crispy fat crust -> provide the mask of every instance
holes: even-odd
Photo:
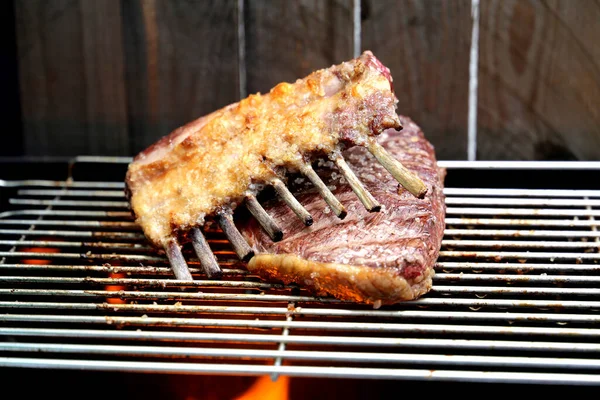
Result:
[[[391,304],[403,301],[415,299],[428,292],[432,285],[433,269],[427,269],[424,273],[408,279],[389,269],[374,269],[358,265],[350,265],[335,263],[327,263],[311,261],[292,254],[260,254],[253,257],[248,264],[248,269],[270,280],[281,280],[285,283],[297,283],[304,287],[309,287],[318,295],[325,295],[329,294],[341,299],[370,304]]]
[[[255,94],[178,129],[138,155],[128,168],[126,183],[132,209],[147,238],[158,248],[173,236],[184,236],[189,229],[202,224],[222,208],[232,209],[242,202],[245,195],[257,193],[262,185],[284,176],[283,170],[298,171],[310,158],[327,156],[337,150],[341,144],[364,144],[368,138],[390,127],[399,128],[400,124],[394,108],[397,100],[393,92],[389,71],[368,51],[357,58],[313,73],[293,83],[280,83],[267,94]]]

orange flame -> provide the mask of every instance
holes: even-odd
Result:
[[[262,376],[257,379],[247,391],[234,400],[289,400],[289,377],[285,376],[279,377],[277,381],[273,382],[269,376]]]

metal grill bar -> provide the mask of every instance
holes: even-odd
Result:
[[[78,221],[60,220],[25,220],[5,219],[0,221],[0,225],[15,225],[56,226],[66,226],[97,227],[140,230],[139,228],[134,222],[110,221],[94,221],[82,220]]]
[[[561,170],[579,171],[586,170],[600,170],[600,162],[596,161],[479,161],[475,162],[455,160],[441,160],[436,164],[441,168],[476,170],[501,170],[505,171],[524,170],[534,171]]]
[[[540,220],[518,219],[512,220],[497,218],[498,219],[472,218],[448,218],[446,222],[449,226],[462,225],[483,225],[487,227],[504,226],[520,226],[536,228],[557,227],[586,228],[590,228],[597,225],[597,221],[585,220],[555,220],[551,219],[545,220]]]
[[[124,182],[80,181],[75,181],[71,180],[65,181],[39,180],[4,180],[0,179],[0,187],[18,188],[19,187],[50,187],[57,188],[55,187],[70,188],[95,188],[124,189],[125,187]]]
[[[492,205],[513,206],[526,206],[549,207],[561,206],[562,207],[580,207],[591,206],[596,207],[600,206],[600,199],[596,200],[591,199],[587,200],[575,199],[570,200],[564,199],[524,198],[476,198],[448,197],[445,204],[452,205],[477,205],[488,206]],[[53,206],[72,207],[128,208],[129,206],[126,201],[110,201],[88,200],[56,200],[30,199],[10,198],[9,203],[15,205]]]
[[[600,197],[600,190],[575,190],[539,189],[509,189],[495,188],[491,189],[473,188],[444,188],[444,194],[447,196],[459,196],[463,195],[476,196],[505,196],[528,197],[574,197]]]
[[[590,265],[580,264],[576,265],[566,264],[534,264],[512,263],[479,263],[457,262],[440,262],[436,264],[436,269],[443,272],[455,270],[470,270],[474,272],[479,273],[486,271],[498,271],[523,273],[524,272],[540,272],[544,273],[553,272],[572,273],[579,274],[600,272],[600,265]],[[41,271],[87,272],[120,273],[124,273],[130,275],[171,275],[172,271],[169,267],[147,266],[107,266],[85,265],[47,265],[25,264],[0,264],[0,270]],[[227,267],[223,271],[224,275],[229,276],[254,276],[244,269],[231,269],[238,262],[220,262],[221,267]],[[202,274],[205,272],[200,268],[190,267],[191,274]]]
[[[447,207],[446,210],[447,215],[483,215],[506,216],[540,216],[557,217],[576,217],[580,216],[584,217],[593,216],[600,216],[600,210],[582,209],[554,209],[546,208],[542,209],[520,208],[491,208],[455,207]]]
[[[468,188],[444,188],[444,194],[447,196],[460,196],[464,195],[473,196],[491,196],[542,197],[571,197],[575,198],[580,197],[600,197],[600,190],[562,190],[540,189],[490,189]],[[74,190],[66,187],[62,190],[48,189],[25,189],[17,191],[19,196],[46,196],[77,197],[124,197],[124,190]],[[85,182],[77,182],[78,187],[110,188],[120,184],[112,182],[89,182],[90,186],[87,186]],[[38,185],[19,185],[17,182],[13,187],[40,186]],[[62,181],[48,183],[50,184],[63,185]],[[122,189],[122,185],[118,188]]]
[[[508,205],[548,207],[559,206],[567,207],[588,206],[600,206],[600,199],[566,199],[544,198],[506,198],[496,197],[492,198],[482,197],[448,197],[446,200],[446,204],[451,205]]]
[[[429,354],[420,354],[418,358],[411,354],[394,353],[396,354],[357,352],[353,352],[343,355],[337,352],[325,351],[259,350],[232,349],[220,348],[200,348],[161,346],[133,346],[121,345],[117,346],[105,345],[55,345],[43,343],[0,343],[0,351],[11,352],[43,352],[53,354],[95,354],[121,356],[185,357],[212,358],[230,358],[249,357],[261,359],[268,359],[275,358],[279,359],[325,361],[341,361],[353,363],[399,363],[413,365],[427,365],[485,367],[496,366],[515,367],[554,368],[558,366],[570,369],[588,369],[595,370],[600,369],[600,361],[596,360],[569,358],[550,359],[537,357],[452,356]]]
[[[516,216],[520,215],[525,216],[550,216],[554,217],[565,216],[583,216],[587,217],[591,215],[596,216],[600,215],[600,210],[587,209],[550,209],[546,208],[542,209],[518,208],[507,209],[501,208],[483,208],[453,207],[447,207],[446,211],[448,215],[466,215],[470,214],[487,215],[512,216]],[[66,216],[80,216],[101,218],[104,217],[114,217],[131,219],[133,215],[128,211],[95,211],[51,210],[18,210],[8,211],[0,213],[0,218],[4,218],[21,215]]]
[[[20,210],[8,211],[0,213],[0,218],[4,218],[23,215],[50,216],[60,216],[83,217],[94,217],[98,218],[107,217],[132,218],[131,212],[111,211],[83,211],[61,210],[51,210]]]
[[[600,236],[597,231],[562,230],[526,230],[504,229],[500,230],[496,229],[454,229],[450,228],[445,230],[445,235],[448,237],[461,236],[496,237],[510,237],[527,238],[534,237],[557,238],[596,238]]]
[[[266,289],[283,289],[286,285],[254,282],[226,281],[222,280],[196,280],[192,281],[167,279],[115,278],[94,278],[46,277],[14,276],[0,276],[0,283],[9,283],[14,284],[25,283],[95,285],[131,285],[149,287],[190,286],[205,287],[232,287]],[[570,283],[587,284],[600,283],[600,277],[590,276],[572,276],[550,275],[536,276],[481,274],[455,274],[445,273],[434,277],[434,281],[439,282],[451,281],[455,282],[466,281],[507,282],[516,283],[520,282],[533,283],[554,283],[561,284]]]
[[[294,335],[283,337],[278,334],[194,332],[138,330],[133,331],[121,330],[110,330],[34,328],[0,328],[0,336],[29,337],[61,337],[83,339],[154,341],[202,342],[265,343],[284,342],[290,344],[341,346],[398,347],[416,349],[491,350],[500,351],[568,352],[579,353],[591,353],[600,352],[600,345],[596,343],[524,341],[520,340],[511,341],[509,340],[453,339],[403,338],[399,337],[392,338],[363,336],[359,337],[353,336]]]
[[[585,261],[597,262],[600,258],[600,253],[556,253],[525,251],[521,252],[513,251],[465,251],[445,250],[440,252],[440,256],[443,261],[461,258],[491,260],[499,261],[506,260],[548,260],[552,262],[574,260],[578,263]],[[0,257],[4,257],[10,259],[67,260],[76,260],[85,259],[93,261],[136,263],[142,263],[153,264],[158,262],[163,263],[168,262],[166,258],[162,257],[137,254],[117,254],[113,253],[101,254],[93,254],[89,251],[84,253],[68,253],[17,251],[0,251]],[[214,252],[218,257],[225,256],[231,257],[236,255],[230,250],[220,250]],[[227,263],[235,263],[233,259],[220,260]],[[191,260],[197,263],[196,259]]]
[[[309,296],[282,295],[226,293],[191,293],[169,292],[133,291],[120,290],[116,291],[90,290],[28,289],[0,289],[0,295],[82,297],[92,297],[159,300],[223,300],[256,301],[308,302],[331,303],[343,303],[337,300],[328,298],[317,298]],[[517,287],[479,286],[450,286],[436,285],[433,290],[439,294],[451,294],[456,293],[475,294],[512,295],[577,295],[596,296],[600,295],[600,289],[588,288]]]
[[[172,271],[170,267],[147,266],[115,266],[107,265],[103,266],[91,265],[48,265],[26,264],[0,264],[0,270],[5,269],[17,269],[21,271],[55,271],[88,272],[123,273],[131,275],[142,275],[146,274],[159,275],[171,275]],[[229,263],[221,260],[220,265],[227,268],[222,271],[226,275],[244,275],[252,276],[246,269],[230,269],[231,266],[237,264],[237,262]],[[204,273],[203,269],[191,267],[190,271],[197,274]]]
[[[92,237],[106,239],[130,239],[141,240],[145,237],[140,233],[124,232],[110,232],[88,231],[49,230],[33,230],[33,231],[14,229],[0,229],[0,235],[17,235],[40,236],[69,237]]]
[[[80,259],[85,258],[93,260],[115,261],[120,260],[134,262],[159,261],[166,261],[167,258],[142,255],[116,254],[89,254],[67,253],[54,253],[32,252],[13,252],[8,251],[4,252],[0,252],[0,257],[21,258],[27,258],[32,259],[32,258],[55,259]]]
[[[55,206],[78,207],[95,207],[118,208],[128,208],[128,203],[124,201],[99,201],[89,200],[91,201],[83,200],[50,200],[28,199],[13,199],[9,199],[9,203],[15,205],[34,205]]]
[[[600,288],[565,288],[543,287],[519,287],[493,286],[451,286],[435,285],[434,290],[439,293],[454,294],[454,293],[463,294],[476,294],[507,295],[534,295],[547,296],[558,295],[565,296],[569,295],[594,296],[600,296]]]
[[[445,271],[461,269],[470,270],[477,273],[489,270],[515,271],[519,272],[528,271],[543,272],[545,273],[553,271],[557,271],[575,273],[582,274],[580,273],[600,272],[600,265],[568,264],[536,264],[489,262],[437,262],[436,269]]]
[[[600,247],[599,243],[593,242],[572,242],[550,241],[519,241],[497,240],[494,244],[494,248],[526,248],[547,249],[570,248],[588,248],[592,249]],[[465,247],[488,248],[490,247],[489,241],[481,240],[446,240],[442,243],[449,247]],[[589,237],[598,237],[597,232],[593,232],[595,235],[586,236]]]
[[[574,264],[546,264],[542,263],[538,264],[480,262],[437,262],[435,268],[442,271],[463,269],[471,270],[478,273],[489,270],[518,271],[516,272],[531,271],[548,272],[557,271],[575,273],[600,272],[600,265]],[[133,275],[143,275],[147,274],[158,275],[171,274],[171,269],[168,267],[150,266],[112,266],[108,265],[104,266],[92,265],[66,265],[10,264],[0,264],[0,270],[17,269],[23,271],[58,271],[122,273]],[[225,267],[224,274],[254,276],[244,269],[231,269],[231,267],[237,265],[237,261],[230,262],[224,261],[220,261],[220,266]],[[190,272],[198,274],[203,273],[203,269],[191,267]]]
[[[589,337],[594,338],[600,337],[600,329],[584,328],[515,327],[470,325],[461,325],[393,323],[380,324],[349,322],[289,321],[208,319],[210,318],[170,318],[148,317],[95,316],[18,314],[0,315],[0,322],[33,322],[56,323],[85,324],[99,324],[121,326],[149,326],[158,327],[162,326],[177,327],[230,327],[276,329],[300,329],[326,331],[369,332],[392,333],[408,333],[412,332],[454,334],[489,334],[501,336],[506,335],[533,335],[559,337],[585,338]],[[440,318],[449,318],[448,314]],[[595,322],[591,318],[588,322]]]
[[[579,314],[547,314],[514,312],[510,314],[494,312],[455,312],[421,310],[417,311],[407,310],[388,312],[381,314],[371,311],[352,310],[350,313],[345,310],[327,309],[302,310],[290,312],[284,308],[262,307],[226,307],[208,306],[124,305],[80,303],[22,303],[0,302],[0,308],[11,309],[42,309],[65,310],[104,310],[116,312],[126,312],[143,311],[150,313],[207,313],[212,314],[216,313],[265,316],[272,315],[287,315],[287,322],[292,322],[291,315],[347,317],[373,317],[407,319],[446,319],[461,320],[466,322],[475,320],[496,321],[525,321],[529,320],[538,322],[583,323],[596,323],[600,321],[600,316]],[[153,318],[150,324],[173,323],[173,318]],[[239,324],[238,320],[222,320],[220,324]],[[330,329],[345,329],[346,325],[336,326],[344,323],[335,323]],[[178,319],[187,323],[197,323],[199,319]],[[97,323],[98,319],[91,321],[82,321],[74,320],[69,322],[76,322]],[[34,316],[18,315],[21,319]],[[111,323],[116,323],[111,318]],[[306,328],[302,324],[300,328]],[[289,328],[291,325],[283,328]]]
[[[45,302],[6,302],[0,301],[0,308],[45,308],[68,309],[109,309],[115,311],[141,311],[162,312],[166,311],[183,312],[193,311],[210,312],[262,314],[266,313],[277,314],[332,315],[342,316],[383,317],[387,318],[406,315],[396,311],[335,309],[329,308],[310,309],[295,308],[291,311],[287,308],[281,308],[254,306],[250,307],[232,306],[225,307],[219,306],[201,306],[167,305],[93,303],[67,303]],[[430,306],[465,306],[475,308],[487,307],[502,308],[533,308],[556,309],[574,309],[587,310],[600,308],[600,301],[585,301],[525,300],[484,299],[454,298],[450,299],[438,298],[422,298],[418,300],[402,303],[402,308],[422,308]]]
[[[59,247],[63,248],[76,247],[81,247],[102,248],[120,250],[133,250],[147,252],[155,250],[149,245],[133,243],[80,242],[35,240],[0,240],[0,245],[21,246],[52,247]],[[547,232],[549,231],[492,231],[454,230],[449,229],[446,234],[450,236],[503,236],[516,237],[523,236],[536,237],[540,236],[547,237],[567,237],[596,238],[600,237],[600,232],[596,231],[588,232],[578,232],[568,231],[561,235],[561,231]],[[600,245],[595,242],[573,242],[551,241],[515,241],[499,240],[495,242],[494,247],[499,249],[505,247],[516,248],[530,247],[539,248],[598,248]],[[489,248],[489,241],[483,240],[449,240],[444,240],[443,245],[451,247],[482,247]],[[227,241],[215,242],[215,244],[227,244]]]
[[[63,369],[150,372],[171,372],[205,374],[233,374],[254,375],[271,374],[275,373],[301,377],[317,376],[335,378],[380,379],[426,379],[434,381],[462,381],[487,382],[503,381],[509,383],[539,383],[561,385],[573,383],[582,384],[600,384],[600,377],[596,375],[576,374],[511,373],[503,372],[426,370],[410,369],[392,369],[328,367],[274,366],[247,366],[243,365],[187,363],[147,362],[141,363],[122,361],[91,361],[60,359],[39,360],[22,358],[0,358],[0,366],[39,368],[44,366]]]
[[[155,250],[151,246],[135,243],[117,243],[95,242],[78,242],[54,241],[22,240],[24,241],[14,240],[0,240],[0,246],[4,245],[17,246],[53,247],[85,247],[100,248],[116,250],[126,250],[151,251]]]
[[[522,282],[531,283],[553,283],[557,284],[574,283],[582,284],[581,283],[600,283],[600,277],[580,276],[543,275],[539,276],[510,275],[506,274],[499,275],[495,274],[454,274],[446,273],[444,274],[440,274],[434,278],[437,281],[452,281],[456,282],[465,281],[477,281],[496,282],[500,281],[514,283]]]
[[[110,196],[115,195],[124,196],[124,184],[121,182],[93,181],[95,182],[77,181],[27,180],[23,181],[15,180],[10,181],[0,180],[0,187],[60,187],[64,190],[48,189],[37,189],[35,195],[46,195],[49,193],[54,196],[58,195],[62,197],[71,192],[87,192],[84,190],[72,190],[82,188],[86,189],[95,188],[104,190],[90,190],[88,196],[106,196],[105,192]],[[454,188],[446,187],[443,191],[446,196],[458,196],[462,195],[485,196],[517,196],[521,197],[525,196],[544,197],[550,196],[555,197],[600,197],[600,190],[560,189],[530,189],[522,188],[518,189],[506,188]],[[20,194],[29,195],[33,194],[29,188],[28,191],[19,191]],[[105,189],[120,189],[118,190],[107,190]]]
[[[126,285],[150,287],[184,286],[189,287],[193,286],[202,287],[221,287],[244,288],[267,289],[281,289],[285,286],[281,284],[273,284],[258,282],[211,280],[197,280],[191,281],[167,279],[142,279],[120,278],[90,278],[42,277],[1,276],[0,283],[6,283],[17,284],[21,283],[66,284],[73,284],[82,285],[86,284],[93,285]]]
[[[18,193],[19,196],[49,196],[72,197],[113,197],[120,198],[124,197],[123,191],[95,190],[40,190],[29,189],[25,190],[19,190]]]
[[[472,258],[513,259],[533,260],[536,259],[549,259],[553,261],[558,260],[600,260],[600,254],[596,253],[570,253],[548,252],[509,252],[487,251],[471,251],[467,252],[449,251],[440,251],[440,257]]]
[[[216,226],[205,233],[210,247],[214,249],[225,278],[216,282],[207,278],[190,248],[182,252],[196,280],[174,280],[166,257],[150,247],[129,213],[122,182],[37,181],[0,181],[0,187],[10,188],[8,209],[0,211],[0,338],[8,340],[0,342],[0,365],[9,366],[219,374],[255,374],[420,379],[458,381],[600,384],[600,316],[600,235],[596,217],[600,216],[600,190],[560,189],[516,189],[446,188],[447,204],[446,230],[431,292],[419,300],[376,309],[306,294],[295,286],[264,282],[247,271]],[[515,170],[518,166],[533,171],[534,164],[440,162],[453,174],[453,167]],[[567,164],[563,167],[600,169],[600,163]],[[540,163],[539,168],[554,169],[560,165]],[[85,162],[116,162],[93,157]]]
[[[193,293],[179,292],[156,291],[98,290],[70,290],[48,289],[16,289],[0,289],[0,295],[33,296],[87,297],[118,298],[132,300],[192,300],[243,301],[256,301],[307,302],[330,303],[342,303],[336,299],[326,298],[316,298],[312,296],[281,295],[271,294],[209,293],[197,292]]]

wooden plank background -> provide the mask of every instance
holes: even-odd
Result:
[[[191,2],[148,0],[122,1],[126,67],[127,97],[132,152],[136,153],[179,126],[233,102],[239,100],[238,81],[237,0]]]
[[[19,96],[8,90],[3,100],[20,113],[21,130],[17,129],[1,154],[60,156],[88,154],[105,155],[132,155],[176,127],[236,100],[246,93],[265,92],[280,81],[292,81],[312,71],[353,57],[353,0],[229,0],[167,2],[159,0],[14,0],[11,12],[3,14],[4,26],[15,26],[15,45],[6,51],[15,53],[18,68],[2,70],[18,82]],[[600,2],[593,0],[480,0],[479,78],[477,140],[477,159],[568,159],[587,160],[600,159],[600,16]],[[361,5],[361,48],[371,50],[391,69],[399,102],[398,112],[413,118],[423,129],[436,148],[439,159],[465,159],[467,155],[467,132],[469,67],[472,25],[471,0],[362,0]]]
[[[247,93],[266,92],[281,81],[292,82],[307,75],[315,69],[325,68],[353,57],[353,23],[352,0],[314,0],[292,1],[264,0],[247,0],[246,5],[245,21],[246,35],[246,55]]]
[[[113,1],[74,1],[62,0],[52,1],[16,1],[16,24],[25,153],[29,155],[41,155],[106,154],[123,155],[130,153],[125,98],[125,91],[120,4]]]
[[[467,135],[469,60],[471,29],[471,0],[437,1],[407,0],[399,2],[394,0],[370,0],[363,3],[363,48],[372,50],[392,72],[396,94],[399,100],[398,112],[412,118],[424,131],[435,147],[438,157],[446,159],[465,159],[467,151]]]
[[[479,84],[479,120],[478,138],[479,158],[494,159],[570,159],[591,160],[600,158],[600,3],[593,0],[560,1],[516,0],[487,0],[481,2]]]

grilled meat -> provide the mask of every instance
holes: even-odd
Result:
[[[345,158],[366,187],[383,205],[380,213],[369,213],[363,208],[349,186],[330,163],[320,163],[319,174],[350,212],[343,222],[331,214],[317,192],[300,177],[290,181],[290,189],[315,219],[315,224],[308,228],[295,223],[290,210],[279,200],[270,200],[263,206],[281,225],[286,234],[282,241],[273,243],[253,220],[243,220],[238,227],[257,252],[247,265],[250,270],[270,280],[294,282],[319,294],[330,294],[341,299],[376,304],[387,304],[418,298],[430,289],[434,272],[433,265],[438,256],[444,229],[445,209],[443,191],[443,171],[438,170],[433,148],[415,123],[405,117],[400,117],[403,131],[387,130],[377,140],[406,167],[416,173],[425,182],[429,189],[424,200],[417,199],[402,188],[398,189],[397,183],[363,147],[353,147],[345,152]]]
[[[401,128],[395,109],[396,99],[393,93],[390,72],[369,52],[365,52],[358,58],[327,69],[317,71],[294,83],[280,83],[266,95],[256,94],[183,126],[138,155],[129,167],[126,182],[132,210],[138,223],[151,243],[162,248],[173,237],[182,238],[193,227],[203,225],[206,219],[223,208],[235,208],[248,193],[255,193],[264,185],[283,175],[283,170],[297,171],[314,157],[332,154],[343,144],[366,145],[370,137],[390,128]]]

